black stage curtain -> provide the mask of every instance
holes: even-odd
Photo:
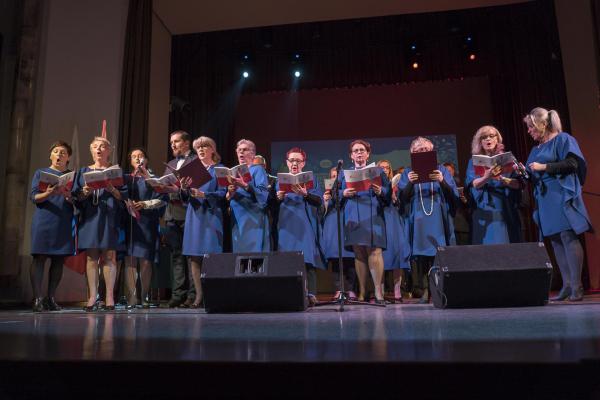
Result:
[[[119,127],[118,149],[119,163],[125,170],[129,164],[128,151],[134,147],[147,147],[147,140],[149,105],[150,79],[151,38],[152,34],[152,0],[130,0],[127,24],[124,57]]]
[[[174,36],[172,50],[171,88],[172,102],[170,129],[186,129],[194,136],[205,134],[215,139],[226,164],[233,164],[233,128],[236,100],[241,93],[292,90],[291,72],[295,54],[301,55],[298,64],[305,72],[297,90],[445,80],[479,76],[489,76],[494,120],[481,122],[495,124],[503,134],[505,144],[520,160],[526,160],[532,144],[521,118],[536,105],[559,110],[565,130],[569,130],[569,116],[554,5],[553,0],[541,0],[512,5],[454,11],[289,25]],[[536,240],[535,230],[527,218],[527,240]],[[245,82],[239,78],[243,68],[249,68],[252,77]],[[444,110],[431,110],[434,116],[442,119]],[[416,71],[410,66],[416,61],[421,65]],[[476,60],[470,61],[468,55],[475,51]]]

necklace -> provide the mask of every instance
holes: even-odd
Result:
[[[431,202],[429,212],[426,211],[425,208],[423,200],[422,191],[422,186],[423,185],[419,184],[419,191],[421,206],[423,211],[426,216],[428,216],[432,215],[433,211],[434,198],[433,189],[433,182],[430,182]]]

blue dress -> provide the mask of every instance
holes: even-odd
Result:
[[[390,203],[391,199],[391,188],[389,179],[382,170],[380,174],[382,181],[382,196],[377,196],[371,188],[369,190],[357,192],[355,196],[348,198],[342,197],[342,204],[344,212],[344,245],[347,250],[352,250],[353,245],[364,246],[386,250],[387,245],[385,219],[384,218],[384,207]],[[342,193],[347,188],[345,178],[342,173],[341,180],[341,189]]]
[[[323,218],[323,225],[321,241],[321,247],[327,260],[332,259],[336,260],[339,258],[338,245],[337,217],[335,206],[332,200],[329,200],[325,214]],[[354,253],[346,249],[344,246],[343,208],[342,211],[341,220],[342,228],[341,226],[342,244],[342,258],[354,258]]]
[[[127,199],[128,193],[127,186],[124,185],[120,187],[116,187],[121,193],[122,200],[118,200],[106,190],[102,189],[94,190],[88,197],[83,200],[76,200],[75,204],[79,212],[78,235],[78,247],[80,250],[91,249],[104,249],[117,250],[119,243],[119,226],[121,219],[122,213],[128,213],[125,209],[123,200]],[[94,170],[86,166],[80,169],[76,176],[73,188],[73,196],[75,200],[85,184],[83,177],[83,173]]]
[[[75,250],[72,226],[73,220],[73,205],[65,200],[64,196],[60,195],[54,195],[49,197],[44,201],[36,204],[34,200],[35,195],[41,193],[38,188],[39,184],[41,171],[59,176],[70,171],[60,172],[50,168],[43,168],[36,171],[32,179],[30,197],[36,208],[32,219],[31,232],[31,255],[73,255]]]
[[[318,216],[319,207],[308,203],[302,196],[295,193],[286,193],[280,204],[278,218],[278,251],[302,251],[305,263],[317,268],[325,269],[325,261],[320,246],[319,240],[321,233],[320,222]],[[315,180],[315,187],[308,192],[311,194],[321,198],[321,193]],[[279,182],[276,187],[279,191]]]
[[[477,189],[473,186],[473,181],[479,177],[475,172],[471,159],[468,164],[465,183],[469,191],[472,202],[472,244],[498,244],[517,243],[522,241],[520,220],[518,209],[521,193],[520,189],[511,189],[495,179],[488,180],[481,188]]]
[[[159,221],[165,207],[139,210],[140,218],[136,219],[132,217],[127,212],[124,223],[126,234],[127,255],[145,259],[155,261],[157,255],[158,243]],[[167,195],[162,195],[154,191],[151,186],[147,184],[145,179],[141,177],[134,177],[126,174],[125,179],[129,194],[129,198],[135,201],[144,201],[158,199],[168,201]],[[132,227],[133,236],[130,235],[130,227]]]
[[[249,183],[251,187],[248,191],[238,187],[235,192],[230,201],[232,233],[232,244],[233,252],[266,252],[270,251],[269,225],[267,211],[269,192],[268,186],[269,186],[267,173],[263,167],[258,165],[251,165],[249,169],[252,179]]]
[[[580,234],[591,229],[591,223],[582,196],[582,185],[585,180],[587,166],[586,162],[575,138],[565,132],[561,132],[552,139],[533,148],[527,161],[527,166],[533,162],[546,164],[565,160],[569,154],[577,158],[578,168],[577,173],[565,175],[550,175],[543,172],[534,172],[528,168],[534,187],[534,194],[537,204],[537,209],[533,212],[533,217],[540,230],[541,236],[546,237],[568,230],[573,230],[576,234]]]
[[[412,257],[421,256],[435,256],[438,246],[456,245],[453,223],[453,216],[455,212],[455,203],[459,197],[458,191],[454,180],[448,171],[442,164],[438,168],[442,173],[444,179],[452,191],[451,198],[446,198],[439,183],[437,182],[418,184],[413,185],[413,193],[408,203],[403,205],[407,216],[407,223],[405,227],[406,234],[409,239]],[[412,168],[406,168],[397,184],[400,192],[409,184],[408,174]]]
[[[400,215],[398,208],[394,204],[384,207],[384,215],[386,230],[386,235],[387,247],[383,252],[384,266],[384,270],[405,269],[410,269],[410,246],[406,236],[404,222]]]
[[[205,198],[198,198],[190,197],[187,201],[187,206],[185,224],[183,239],[183,254],[189,256],[202,256],[208,253],[223,253],[223,238],[224,234],[223,221],[223,211],[225,204],[226,188],[218,186],[214,168],[223,165],[219,164],[207,168],[212,178],[198,189],[205,193]]]

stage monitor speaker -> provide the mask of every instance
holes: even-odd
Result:
[[[518,243],[514,244],[450,246],[438,248],[433,265],[429,273],[429,285],[433,303],[436,308],[472,308],[495,307],[534,306],[545,305],[548,301],[552,272],[552,267],[544,243]]]
[[[307,307],[306,276],[304,260],[302,252],[272,252],[270,253],[231,253],[207,254],[203,261],[201,279],[205,309],[207,313],[249,312],[305,311]]]

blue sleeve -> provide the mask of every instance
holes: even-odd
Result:
[[[40,193],[39,188],[40,174],[40,170],[36,170],[36,171],[33,176],[31,186],[30,195],[30,199],[35,205],[35,196]]]
[[[268,186],[269,186],[268,177],[264,167],[254,165],[249,168],[253,179],[249,183],[252,188],[253,193],[256,201],[262,208],[266,208],[268,204],[269,191]]]
[[[391,183],[386,174],[382,171],[381,170],[382,186],[382,192],[380,197],[379,195],[379,198],[383,206],[387,206],[391,204],[392,200],[392,196]]]
[[[577,160],[578,168],[577,175],[582,186],[585,182],[587,171],[587,164],[578,143],[574,137],[565,132],[560,132],[557,138],[558,142],[557,151],[558,161],[564,160],[570,155],[574,156]]]

